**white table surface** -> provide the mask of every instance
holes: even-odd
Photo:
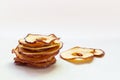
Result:
[[[118,0],[80,0],[45,0],[0,0],[0,46],[0,80],[119,80],[120,78],[119,73],[120,75],[120,19],[120,1]],[[59,53],[56,57],[57,61],[55,64],[48,68],[44,69],[36,69],[28,67],[20,66],[14,64],[14,54],[11,53],[11,50],[16,47],[18,43],[18,39],[22,38],[28,34],[29,33],[45,34],[49,34],[53,33],[60,37],[64,44],[63,47],[60,52],[61,52],[75,46],[80,46],[84,47],[97,48],[103,49],[105,52],[105,56],[102,58],[94,58],[93,62],[89,64],[84,64],[76,65],[63,60],[59,57]]]

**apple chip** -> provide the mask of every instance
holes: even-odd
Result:
[[[103,50],[99,49],[87,48],[85,48],[77,46],[75,47],[74,47],[68,50],[61,53],[60,52],[60,57],[63,59],[73,63],[87,63],[92,61],[94,57],[94,56],[99,57],[104,55],[104,54]]]
[[[47,35],[33,34],[28,34],[26,37],[19,40],[19,43],[24,46],[31,47],[35,47],[33,48],[44,46],[50,45],[50,44],[54,43],[55,40],[59,40],[59,38],[58,38],[53,34]]]
[[[78,47],[75,47],[63,52],[60,54],[61,58],[62,58],[68,61],[76,63],[88,62],[92,60],[94,55],[93,56],[94,49],[87,48],[83,48],[76,46]]]
[[[54,40],[54,43],[47,46],[37,47],[36,48],[32,47],[24,46],[20,44],[17,46],[31,51],[40,51],[52,48],[62,45],[62,42],[56,40],[55,42]]]
[[[57,39],[59,39],[53,34],[47,35],[33,34],[29,34],[25,37],[25,41],[28,43],[34,43],[38,41],[39,42],[49,43]]]

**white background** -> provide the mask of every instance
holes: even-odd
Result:
[[[120,72],[120,49],[120,1],[118,0],[0,0],[0,55],[0,79],[3,80],[81,80],[106,80],[119,80],[120,78],[119,76]],[[89,64],[85,64],[75,65],[63,60],[57,54],[57,60],[56,64],[55,64],[50,67],[46,69],[35,69],[27,67],[19,66],[15,65],[13,59],[15,54],[11,54],[11,49],[15,48],[17,46],[18,42],[17,42],[19,38],[25,37],[28,33],[47,34],[55,33],[58,37],[60,37],[64,44],[63,49],[62,47],[61,52],[75,46],[89,47],[96,48],[100,48],[104,50],[106,55],[102,58],[95,58],[93,62]]]

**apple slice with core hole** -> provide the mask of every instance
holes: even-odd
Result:
[[[102,57],[104,55],[104,51],[100,49],[86,48],[81,47],[77,46],[75,47],[74,47],[61,53],[60,52],[60,56],[61,58],[70,62],[77,63],[87,63],[92,61],[95,55],[95,57]]]
[[[65,60],[75,63],[86,63],[92,61],[94,56],[93,51],[94,53],[94,49],[88,48],[83,48],[76,46],[78,47],[74,47],[68,50],[61,53],[60,56],[62,58]]]

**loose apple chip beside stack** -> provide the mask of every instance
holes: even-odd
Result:
[[[60,57],[63,59],[73,63],[87,63],[92,61],[94,57],[100,57],[104,56],[104,51],[100,49],[86,48],[81,47],[77,46],[75,47],[74,47],[61,53],[60,52]]]
[[[59,51],[62,47],[63,43],[59,40],[61,38],[57,38],[54,34],[47,35],[33,34],[29,34],[24,38],[23,38],[18,41],[19,43],[15,49],[12,49],[12,53],[13,53],[17,56],[14,59],[16,64],[22,64],[24,65],[36,67],[43,68],[47,67],[51,65],[56,62],[56,58],[55,57],[58,53]]]

